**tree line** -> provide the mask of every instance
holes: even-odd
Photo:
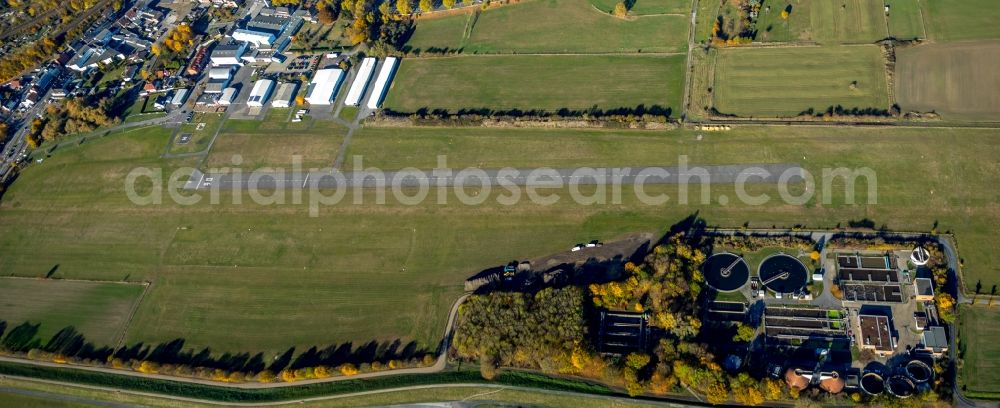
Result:
[[[292,347],[274,358],[267,358],[264,353],[214,353],[209,347],[198,351],[185,347],[185,340],[178,339],[154,345],[137,344],[118,348],[94,345],[72,326],[61,329],[44,343],[38,336],[41,324],[26,322],[8,329],[7,322],[0,320],[0,355],[9,355],[42,361],[128,370],[148,374],[158,374],[205,379],[222,382],[289,382],[338,376],[351,376],[365,372],[373,372],[434,365],[436,358],[430,351],[420,348],[414,341],[404,344],[400,341],[384,342],[371,341],[355,347],[351,342],[331,345],[325,348],[313,347],[301,352]]]

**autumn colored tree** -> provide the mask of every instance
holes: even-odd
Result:
[[[955,299],[949,294],[944,292],[935,293],[935,301],[940,319],[946,323],[950,324],[954,323],[956,318],[954,310],[955,304]]]
[[[442,6],[446,9],[450,9],[454,8],[456,1],[454,0],[442,0]]]
[[[358,374],[359,372],[358,368],[353,364],[349,363],[345,363],[339,367],[339,370],[343,376],[352,376]]]
[[[419,8],[420,8],[422,12],[429,12],[433,10],[433,5],[432,0],[419,0]]]
[[[614,16],[619,17],[621,18],[626,16],[628,12],[628,10],[626,4],[622,1],[618,1],[620,2],[616,3],[615,7],[612,13]]]
[[[733,341],[742,342],[751,342],[756,336],[756,329],[748,325],[740,322],[737,326],[737,333],[733,336]]]
[[[257,378],[259,382],[264,383],[269,383],[275,381],[276,377],[274,373],[268,370],[264,370],[257,374]]]
[[[770,401],[775,401],[780,400],[782,395],[783,385],[780,380],[770,379],[764,379],[762,382],[762,392],[765,400]]]
[[[490,380],[494,380],[499,373],[497,365],[494,358],[488,355],[483,355],[480,360],[480,372],[483,379]]]
[[[650,356],[646,354],[634,352],[626,355],[626,366],[632,368],[636,370],[640,370],[650,363]]]
[[[317,12],[317,18],[321,24],[328,25],[332,24],[336,21],[336,17],[330,7],[326,6],[321,6]]]

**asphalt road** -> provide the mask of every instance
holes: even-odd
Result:
[[[394,171],[384,172],[375,171],[339,172],[330,170],[301,172],[279,171],[244,173],[203,173],[196,171],[185,185],[185,189],[213,189],[230,190],[236,188],[247,190],[254,189],[258,190],[312,188],[328,189],[361,187],[366,188],[385,186],[416,187],[481,186],[523,186],[560,187],[572,184],[581,185],[604,185],[734,183],[743,180],[749,183],[777,183],[782,174],[797,182],[803,170],[797,163],[771,164],[688,166],[687,170],[677,167],[590,168],[530,169],[464,169],[456,171],[449,175],[429,170]]]

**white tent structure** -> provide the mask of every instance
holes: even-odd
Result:
[[[384,62],[374,85],[373,90],[367,103],[367,108],[374,110],[380,107],[394,75],[396,66],[398,62],[398,58],[392,57],[388,57]]]
[[[311,105],[330,105],[336,94],[344,75],[343,70],[335,68],[318,70],[311,81],[311,86],[305,99]]]
[[[371,57],[363,59],[359,69],[358,73],[349,90],[345,102],[346,105],[357,106],[359,105],[373,73],[377,60]]]

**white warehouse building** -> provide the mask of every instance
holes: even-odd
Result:
[[[219,104],[223,106],[227,106],[231,104],[235,98],[237,93],[236,88],[232,87],[228,87],[223,90],[218,101]]]
[[[226,67],[218,67],[216,68],[210,68],[208,75],[209,79],[213,79],[230,80],[232,72],[230,68]]]
[[[274,81],[269,79],[263,79],[258,81],[254,84],[246,105],[253,107],[262,107],[269,97],[274,87]]]
[[[399,59],[395,57],[389,57],[384,61],[377,78],[374,87],[367,104],[367,108],[374,110],[379,108],[388,90],[395,72],[395,69]]]
[[[370,57],[363,59],[356,77],[349,90],[345,100],[345,105],[357,106],[359,105],[373,73],[377,59]]]
[[[271,102],[272,107],[279,108],[287,108],[291,106],[297,90],[297,84],[293,82],[286,82],[280,84],[274,99]]]
[[[258,31],[243,29],[237,29],[232,34],[232,38],[238,41],[244,41],[253,44],[258,47],[262,45],[269,46],[274,43],[276,38],[273,34]]]
[[[311,86],[305,99],[312,105],[330,105],[336,94],[344,75],[343,70],[335,68],[318,70],[311,81]]]

